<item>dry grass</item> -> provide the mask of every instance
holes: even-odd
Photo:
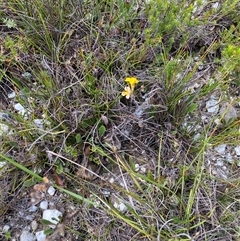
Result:
[[[218,94],[219,102],[231,98],[233,107],[239,102],[239,97],[232,95],[232,80],[238,76],[237,57],[238,47],[236,37],[239,29],[238,2],[233,2],[230,9],[222,2],[216,10],[209,1],[195,11],[190,3],[178,1],[182,8],[167,1],[146,4],[142,1],[126,2],[70,1],[53,2],[33,0],[29,6],[28,1],[9,1],[2,6],[1,23],[0,84],[0,112],[9,116],[1,120],[1,124],[6,124],[15,132],[2,135],[0,161],[6,164],[0,169],[1,199],[0,207],[2,219],[0,227],[10,223],[13,217],[15,226],[7,233],[1,234],[5,239],[16,236],[29,222],[23,221],[32,200],[53,199],[54,206],[64,213],[61,223],[47,236],[47,240],[213,240],[239,240],[239,234],[239,169],[237,160],[228,166],[228,178],[224,179],[211,171],[212,163],[208,153],[209,147],[224,143],[239,145],[239,119],[227,123],[216,124],[214,114],[206,124],[201,118],[205,113],[205,101],[213,94]],[[129,76],[134,76],[139,80],[131,97],[127,99],[120,94],[126,85],[125,78]],[[13,100],[22,104],[27,111],[24,116],[14,111],[14,104],[6,95],[14,89],[17,97]],[[49,197],[45,190],[39,190],[39,184],[48,187],[51,183],[58,191],[54,197]],[[159,27],[155,17],[160,8],[164,11],[163,25]],[[36,124],[36,119],[42,119],[43,129]],[[39,230],[50,228],[45,224],[39,224]],[[40,210],[34,220],[41,220]],[[9,29],[10,20],[17,25]],[[229,67],[226,60],[236,63]],[[229,46],[236,44],[234,52]],[[41,177],[47,177],[49,184]],[[224,56],[220,55],[224,48]]]

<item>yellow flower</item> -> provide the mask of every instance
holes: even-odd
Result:
[[[124,88],[126,89],[122,92],[122,96],[126,96],[127,99],[129,99],[132,94],[132,89],[128,86]]]
[[[130,86],[132,91],[133,91],[136,84],[139,83],[138,79],[134,77],[127,77],[125,80],[125,82],[129,83]]]

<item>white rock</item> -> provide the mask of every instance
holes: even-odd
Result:
[[[8,94],[8,98],[11,99],[15,98],[16,94],[14,90],[13,92],[12,92]]]
[[[44,120],[42,119],[34,119],[33,121],[37,128],[42,129],[43,131],[44,127]]]
[[[40,208],[44,210],[48,208],[48,201],[45,200],[40,203]]]
[[[20,236],[20,241],[35,241],[36,239],[36,238],[33,234],[28,231],[24,230]]]
[[[26,119],[27,121],[29,114],[30,116],[31,112],[26,110],[27,109],[24,109],[20,111],[17,113],[21,114],[25,121]]]
[[[104,190],[103,189],[102,193],[105,197],[109,197],[111,193],[110,191]]]
[[[213,149],[217,152],[217,153],[221,155],[225,154],[226,144],[221,144],[217,146]]]
[[[112,176],[109,180],[110,183],[114,183],[115,180]]]
[[[199,139],[201,137],[200,133],[196,133],[198,134],[195,134],[193,138],[195,141]]]
[[[24,119],[27,120],[29,115],[31,114],[31,111],[27,110],[19,103],[18,103],[14,105],[14,108],[17,112],[18,110],[19,115],[20,113]]]
[[[223,171],[227,171],[227,167],[224,165],[222,168]]]
[[[206,103],[206,108],[209,113],[217,113],[219,109],[219,107],[218,100],[211,98],[213,99],[208,100]]]
[[[233,159],[231,154],[229,153],[227,153],[226,158],[226,159],[229,163],[233,163],[234,161],[234,159]]]
[[[146,172],[146,167],[142,166],[140,169],[140,173],[145,174]]]
[[[216,165],[220,167],[222,167],[224,164],[222,160],[217,160],[217,161]]]
[[[14,109],[18,111],[19,111],[19,112],[24,110],[24,107],[19,103],[18,103],[14,105]]]
[[[140,168],[139,164],[135,164],[135,170],[137,173],[140,169]]]
[[[24,72],[22,75],[22,77],[26,78],[30,78],[32,76],[31,73],[27,72]]]
[[[220,3],[218,2],[216,2],[212,4],[212,8],[218,9],[220,7]]]
[[[62,216],[62,213],[59,211],[55,209],[48,209],[43,211],[43,215],[42,218],[49,221],[50,222],[54,224],[58,224],[58,223],[60,220]],[[51,225],[49,226],[54,228],[55,226],[56,225]]]
[[[127,211],[127,207],[124,203],[120,203],[116,202],[112,205],[121,212],[123,212]]]
[[[3,161],[0,161],[0,169],[2,169],[6,164],[7,166],[7,162]],[[0,134],[0,136],[1,136],[1,135]]]
[[[9,126],[5,124],[1,123],[0,124],[0,136],[4,135],[2,134],[7,134],[9,131]]]
[[[237,156],[240,156],[240,146],[236,146],[234,149]]]
[[[9,225],[5,225],[2,230],[3,233],[9,232],[7,231],[11,228],[10,227]]]
[[[37,231],[35,235],[37,240],[38,241],[45,241],[46,237],[45,233],[44,235],[44,230],[38,232]]]
[[[51,186],[50,186],[47,191],[49,195],[53,196],[55,193],[55,188]]]
[[[127,207],[124,203],[120,203],[119,208],[120,211],[123,212],[127,211]]]
[[[31,207],[27,210],[30,212],[36,212],[38,209],[38,207],[34,205],[30,206]]]

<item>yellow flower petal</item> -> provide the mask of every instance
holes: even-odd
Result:
[[[130,86],[132,90],[133,91],[136,84],[139,83],[138,79],[134,77],[127,77],[125,80],[125,82],[129,83]]]
[[[135,84],[139,83],[138,79],[134,77],[127,77],[125,80],[125,82],[129,83],[131,85],[137,85]]]
[[[125,90],[122,92],[122,96],[125,96],[128,100],[132,94],[132,90],[128,85],[126,88],[125,86]]]

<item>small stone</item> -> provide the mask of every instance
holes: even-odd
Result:
[[[223,165],[222,170],[227,171],[227,167],[225,165],[224,167]]]
[[[135,170],[137,173],[140,169],[140,168],[139,164],[135,164]]]
[[[9,231],[10,227],[9,225],[5,225],[2,230],[3,233],[5,233]]]
[[[0,161],[0,169],[2,169],[6,164],[7,166],[7,162],[3,161]],[[1,136],[1,135],[0,134],[0,136]]]
[[[49,221],[50,222],[54,224],[58,224],[62,216],[62,213],[59,211],[55,209],[48,209],[43,211],[43,214],[42,218]],[[49,226],[54,228],[55,226],[56,225],[51,225]]]
[[[120,211],[123,212],[127,211],[127,207],[124,203],[120,203],[119,208]]]
[[[51,186],[50,186],[47,191],[49,195],[53,196],[55,193],[55,188]]]
[[[34,205],[30,206],[31,207],[27,210],[30,212],[36,212],[38,209],[38,207]]]
[[[4,135],[2,134],[7,134],[9,130],[9,126],[5,124],[1,123],[0,124],[0,136]]]
[[[104,190],[103,189],[102,193],[105,197],[109,197],[111,193],[110,191]]]
[[[126,212],[127,210],[127,206],[123,203],[118,203],[116,202],[112,205],[121,212]]]
[[[33,232],[35,232],[38,226],[38,224],[36,220],[33,220],[31,223],[31,228]]]
[[[40,203],[40,208],[44,210],[48,208],[48,201],[45,200]]]
[[[45,233],[44,235],[44,230],[38,232],[37,231],[35,235],[37,240],[38,241],[45,241],[46,237]]]
[[[146,172],[146,167],[142,166],[140,169],[140,173],[145,174]]]
[[[107,126],[109,122],[108,119],[105,115],[101,115],[101,119],[104,125]]]
[[[22,115],[25,121],[26,119],[27,121],[29,114],[30,116],[31,112],[26,110],[27,109],[24,109],[18,112],[18,113]]]
[[[216,2],[212,4],[212,8],[218,9],[220,6],[219,2]]]
[[[222,160],[217,160],[217,161],[216,165],[220,167],[222,167],[224,164]]]
[[[8,94],[8,98],[11,99],[15,98],[16,94],[14,90],[13,92],[12,92]]]
[[[206,117],[208,116],[203,115],[201,117],[202,122],[203,121],[208,118]]]
[[[197,140],[201,137],[200,133],[196,133],[198,134],[194,135],[193,139],[196,141]]]
[[[115,180],[112,176],[109,180],[109,183],[114,183]]]
[[[209,113],[217,113],[219,109],[219,107],[218,100],[211,98],[213,99],[208,100],[206,103],[206,108]]]
[[[240,156],[240,146],[236,146],[234,149],[237,156]]]
[[[221,155],[225,154],[226,144],[222,144],[217,146],[213,149],[217,152],[217,153]]]
[[[198,62],[200,58],[197,56],[196,56],[193,58],[195,62]]]
[[[22,77],[26,78],[30,78],[32,76],[31,73],[27,72],[24,72],[22,75]]]
[[[28,231],[24,230],[20,236],[20,241],[35,241],[36,239],[36,238],[33,234]]]
[[[234,161],[231,154],[229,153],[227,153],[226,158],[226,159],[229,163],[233,163]]]
[[[14,109],[18,111],[19,111],[19,112],[24,110],[24,107],[19,103],[18,103],[14,105]]]
[[[43,131],[44,127],[44,120],[42,119],[34,119],[33,121],[37,128],[42,129]]]

